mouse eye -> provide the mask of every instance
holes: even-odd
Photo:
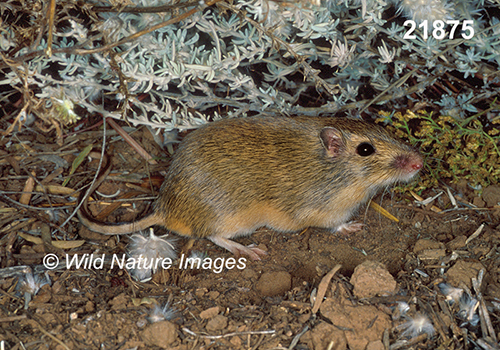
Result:
[[[374,153],[375,151],[374,147],[369,143],[362,143],[360,144],[359,144],[356,150],[359,155],[363,157],[369,156],[370,155]]]

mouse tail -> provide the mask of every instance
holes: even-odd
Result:
[[[82,224],[92,231],[107,235],[116,235],[127,234],[143,230],[153,225],[157,224],[162,221],[153,213],[136,222],[124,223],[107,223],[96,220],[90,213],[88,209],[88,199],[93,192],[97,189],[111,171],[111,163],[110,158],[105,152],[102,159],[102,164],[101,169],[94,183],[88,191],[83,190],[80,193],[78,202],[81,203],[80,208],[77,212],[78,218]],[[98,152],[90,152],[89,157],[98,158],[102,155]],[[85,198],[86,192],[88,192],[88,196]]]
[[[152,213],[138,221],[126,223],[107,223],[99,221],[92,217],[85,208],[84,210],[80,209],[77,213],[81,223],[90,230],[99,233],[106,235],[119,235],[128,234],[139,231],[144,230],[151,226],[155,225],[159,223],[159,221],[155,213]]]

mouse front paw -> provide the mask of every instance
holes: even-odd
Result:
[[[235,256],[246,256],[255,261],[261,260],[261,257],[267,256],[267,252],[258,248],[253,244],[252,244],[248,246],[244,246],[242,245],[239,247],[235,248],[235,251],[232,251]]]
[[[364,224],[351,221],[343,224],[337,227],[336,230],[337,233],[345,237],[346,237],[355,232],[362,230],[365,226]]]

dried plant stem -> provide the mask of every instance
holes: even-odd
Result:
[[[192,2],[180,3],[173,5],[154,6],[150,7],[145,6],[137,7],[128,7],[122,8],[99,6],[95,6],[91,9],[96,12],[109,12],[132,13],[154,13],[169,12],[183,8],[199,5],[199,1],[194,1]]]
[[[48,34],[47,43],[46,54],[49,58],[52,54],[53,31],[54,26],[54,22],[56,6],[56,0],[50,0],[48,10]]]
[[[118,133],[140,156],[146,160],[151,164],[157,164],[157,163],[145,149],[136,141],[120,126],[110,118],[108,118],[107,121],[113,129],[115,129]]]
[[[61,49],[56,49],[51,51],[52,54],[63,53],[81,55],[88,55],[106,51],[128,42],[133,41],[142,36],[169,25],[177,23],[187,18],[197,12],[201,10],[201,6],[190,10],[183,14],[133,34],[118,41],[93,49],[83,49],[83,44]],[[12,59],[12,61],[18,62],[23,62],[43,54],[43,50],[40,50]],[[206,6],[211,6],[221,1],[222,0],[212,0],[205,3]],[[8,66],[5,65],[0,65],[0,70]]]
[[[181,329],[187,333],[193,336],[210,339],[218,339],[235,336],[248,335],[272,335],[276,333],[276,331],[274,330],[254,331],[238,332],[234,332],[217,336],[205,335],[198,334],[192,331],[185,327]]]
[[[251,24],[261,32],[265,34],[271,38],[275,42],[286,49],[297,61],[298,65],[302,67],[303,72],[302,72],[305,78],[309,78],[313,80],[316,86],[319,86],[325,89],[329,94],[334,95],[338,94],[340,91],[339,85],[333,85],[328,83],[324,80],[318,76],[319,70],[314,69],[307,63],[306,58],[298,54],[293,50],[292,46],[285,41],[277,37],[269,31],[264,28],[260,23],[244,15],[242,11],[233,6],[226,3],[221,3],[220,6],[229,9],[237,14]]]

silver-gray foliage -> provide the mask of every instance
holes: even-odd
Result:
[[[99,113],[104,116],[126,120],[135,125],[147,125],[157,129],[189,128],[221,116],[242,116],[258,113],[308,114],[333,113],[342,109],[361,108],[368,102],[360,91],[371,91],[373,97],[380,95],[373,103],[382,104],[391,101],[391,108],[404,108],[399,99],[412,93],[418,96],[441,77],[452,72],[463,74],[464,79],[477,75],[484,78],[479,94],[472,94],[472,87],[460,86],[457,92],[446,87],[448,93],[433,100],[425,96],[428,104],[436,104],[458,117],[476,110],[474,103],[498,94],[499,78],[497,72],[500,61],[500,21],[487,10],[499,6],[496,1],[458,1],[430,0],[425,4],[408,0],[329,0],[305,2],[276,2],[265,0],[248,0],[222,1],[210,6],[202,2],[163,13],[104,12],[92,7],[107,5],[98,1],[87,1],[85,7],[73,12],[68,9],[81,3],[71,0],[58,2],[51,56],[46,55],[47,34],[41,35],[21,46],[18,35],[20,23],[13,23],[7,19],[28,13],[28,24],[41,27],[46,14],[46,2],[33,2],[39,9],[26,10],[19,1],[9,0],[0,3],[0,13],[3,19],[0,35],[2,55],[1,101],[6,101],[14,90],[29,87],[37,101],[47,108],[55,105],[70,122],[83,113]],[[415,20],[417,25],[424,20],[474,20],[474,37],[462,40],[459,29],[454,38],[435,39],[431,34],[425,41],[421,30],[415,30],[416,39],[402,38],[409,28],[402,24],[409,18]],[[175,23],[168,25],[104,51],[86,52],[118,41],[198,7],[198,11]],[[169,5],[156,0],[133,0],[128,7]],[[318,97],[316,105],[304,105],[311,95]],[[26,108],[18,113],[38,113],[36,108]]]

